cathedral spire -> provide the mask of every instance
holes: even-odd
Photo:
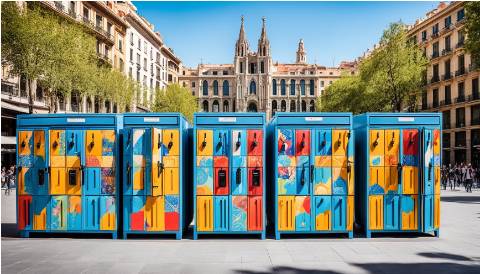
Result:
[[[248,42],[246,39],[245,35],[244,24],[244,17],[242,14],[241,19],[241,25],[238,39],[236,43],[236,50],[235,55],[238,56],[246,56],[247,53],[249,49]]]
[[[266,28],[266,18],[264,17],[262,17],[262,28],[261,35],[258,41],[258,52],[259,56],[266,56],[270,54],[270,48],[269,41],[267,37]]]
[[[298,49],[296,55],[296,63],[298,63],[305,64],[307,60],[306,59],[306,51],[305,51],[303,39],[300,39],[298,46]]]

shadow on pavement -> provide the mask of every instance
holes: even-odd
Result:
[[[16,226],[16,223],[2,223],[1,226],[1,237],[19,237]]]
[[[470,265],[455,263],[448,263],[442,262],[436,263],[431,263],[377,263],[355,264],[351,264],[361,268],[373,274],[376,273],[423,273],[448,274],[453,273],[472,274],[476,274],[480,272],[480,265]]]
[[[425,252],[423,253],[418,253],[418,255],[429,258],[433,258],[446,259],[460,261],[472,261],[472,259],[468,257],[460,255],[446,253],[438,252]]]
[[[237,273],[242,274],[266,274],[270,273],[291,274],[341,274],[342,272],[333,271],[329,270],[311,269],[305,269],[293,267],[281,266],[273,266],[275,267],[271,267],[269,271],[265,272],[266,271],[261,271],[239,270],[233,270]]]
[[[448,196],[446,197],[441,197],[441,202],[448,202],[465,203],[474,203],[472,204],[480,203],[480,196]]]

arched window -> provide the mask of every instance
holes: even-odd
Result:
[[[256,85],[255,81],[252,80],[250,84],[250,89],[249,94],[256,94]]]
[[[286,102],[287,101],[283,100],[281,102],[281,112],[286,112]]]
[[[216,100],[215,100],[212,105],[212,112],[219,112],[219,102]]]
[[[301,110],[302,112],[306,112],[307,110],[307,105],[305,100],[302,100],[301,105]]]
[[[226,99],[223,103],[223,112],[229,112],[229,103]]]
[[[315,112],[315,102],[316,101],[312,100],[310,102],[310,112]]]
[[[283,78],[281,81],[281,95],[284,96],[286,95],[286,82]]]
[[[310,95],[313,96],[314,96],[315,92],[315,84],[313,79],[311,80],[310,81]]]
[[[305,95],[306,90],[305,89],[305,81],[303,78],[300,82],[301,95],[303,95],[301,96]]]
[[[290,112],[296,112],[296,104],[294,100],[292,100],[290,104]]]
[[[296,81],[292,79],[290,83],[290,95],[295,95],[296,83]]]
[[[209,110],[209,104],[207,100],[203,101],[202,107],[204,112],[208,112]]]
[[[273,79],[272,82],[272,95],[277,95],[277,83],[276,79]]]
[[[218,96],[218,81],[216,80],[214,80],[213,85],[213,95]]]
[[[277,111],[277,102],[278,101],[274,100],[272,102],[272,116],[274,116]]]
[[[204,96],[208,96],[208,83],[205,79],[203,82],[203,94]]]
[[[224,80],[223,83],[223,96],[229,96],[229,82],[226,80]]]

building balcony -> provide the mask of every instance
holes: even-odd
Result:
[[[446,72],[443,76],[442,74],[442,80],[444,81],[448,80],[452,78],[452,75],[449,71],[447,74]]]
[[[438,101],[434,101],[432,105],[433,108],[439,108],[439,102]]]
[[[452,25],[450,22],[450,24],[445,26],[442,30],[442,31],[440,32],[445,33],[451,30],[452,29]]]
[[[452,53],[452,49],[450,48],[446,48],[442,50],[442,56],[448,55],[448,54]]]
[[[431,76],[430,83],[432,84],[440,81],[439,77],[440,76],[436,75],[432,77]]]
[[[472,62],[469,66],[469,71],[472,72],[480,69],[480,68],[477,64],[473,63]]]
[[[460,96],[456,98],[455,99],[455,103],[460,103],[465,102],[465,96]]]
[[[430,37],[433,39],[438,38],[439,37],[439,33],[437,32],[433,32],[435,33],[432,33]]]
[[[433,52],[431,56],[431,59],[434,59],[439,57],[440,56],[438,50],[437,52]]]
[[[456,45],[456,49],[463,48],[464,46],[464,41],[462,40],[463,41],[459,41]]]
[[[471,120],[471,124],[472,126],[476,125],[480,125],[480,118],[474,118]]]
[[[463,24],[465,20],[464,21],[465,17],[462,18],[459,19],[461,20],[459,20],[454,24],[457,26]]]
[[[466,72],[464,67],[463,67],[459,69],[455,72],[455,75],[456,77],[464,75]]]

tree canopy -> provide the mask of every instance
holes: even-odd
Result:
[[[198,111],[198,107],[196,99],[190,92],[187,88],[182,87],[178,84],[169,85],[166,89],[157,90],[154,102],[152,109],[155,112],[180,112],[186,117],[188,121],[193,122],[193,114]]]
[[[472,2],[465,2],[466,16],[465,26],[467,34],[467,38],[465,44],[467,51],[469,51],[471,55],[472,63],[476,64],[476,67],[479,68],[480,66],[480,2],[470,1]]]

